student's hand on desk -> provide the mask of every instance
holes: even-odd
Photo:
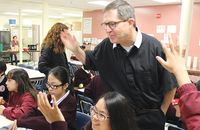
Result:
[[[1,105],[0,106],[0,114],[3,114],[3,110],[5,109],[5,106]]]
[[[52,108],[50,104],[49,103],[49,102],[45,93],[39,92],[38,96],[37,94],[38,110],[40,110],[45,117],[46,119],[50,124],[57,121],[65,121],[65,120],[62,114],[57,105],[55,96],[53,95],[51,95],[52,101],[53,99],[53,104],[54,108]]]
[[[17,120],[15,120],[15,121],[11,123],[9,129],[7,130],[17,130],[18,129],[17,124]]]
[[[76,35],[74,35],[70,32],[68,30],[64,29],[65,30],[60,32],[60,37],[63,43],[66,47],[67,48],[72,51],[72,52],[77,50],[79,47],[79,43],[75,36]]]

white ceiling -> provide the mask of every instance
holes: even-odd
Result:
[[[96,0],[49,0],[49,15],[53,16],[57,16],[70,17],[68,16],[63,16],[62,14],[70,13],[75,14],[82,14],[83,11],[99,10],[104,8],[104,6],[91,4],[90,4],[86,2],[94,1]],[[38,10],[42,11],[42,0],[0,0],[0,15],[4,15],[3,13],[7,12],[18,13],[20,9],[25,10],[23,9]],[[144,6],[163,5],[165,5],[162,3],[156,2],[152,0],[127,0],[129,3],[135,7]],[[33,13],[21,12],[27,14],[27,16],[36,17],[42,17],[42,13]],[[181,4],[181,2],[177,3],[169,3],[172,4]],[[196,2],[200,2],[200,0],[193,0]],[[110,2],[114,0],[104,0]]]

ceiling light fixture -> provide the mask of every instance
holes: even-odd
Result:
[[[154,1],[162,3],[170,3],[177,2],[181,2],[181,0],[154,0]]]
[[[65,17],[59,16],[47,16],[50,18],[63,18]]]
[[[106,6],[111,2],[105,1],[92,1],[87,3],[93,4],[102,5],[102,6]]]
[[[19,13],[5,12],[7,13],[2,13],[5,15],[19,15]],[[22,13],[22,15],[28,15],[23,13]]]
[[[64,9],[54,8],[50,8],[48,9],[55,10],[66,10]]]
[[[42,13],[42,11],[38,10],[31,10],[25,9],[27,10],[22,10],[23,12],[27,12],[38,13]]]
[[[84,15],[80,14],[61,14],[63,15],[75,17],[82,17]]]

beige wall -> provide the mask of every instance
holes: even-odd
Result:
[[[61,22],[69,24],[72,24],[74,22],[82,22],[82,18],[71,18],[59,19],[49,18],[48,25],[49,28],[48,29],[52,28],[50,27],[52,26],[57,22]],[[1,22],[0,23],[0,29],[1,31],[4,27],[4,25],[9,24],[9,19],[16,19],[16,24],[19,24],[19,17],[17,16],[4,16],[0,15]],[[22,16],[23,21],[25,19],[31,20],[32,22],[32,24],[40,25],[40,35],[42,35],[42,18],[40,17],[32,17]],[[40,44],[42,41],[42,36],[40,36],[41,40],[40,38]]]

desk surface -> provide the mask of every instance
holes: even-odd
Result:
[[[7,64],[7,69],[5,73],[6,74],[12,69],[18,68],[22,68],[22,69],[26,70],[26,71],[28,74],[31,81],[43,79],[45,76],[46,75],[36,70],[29,69],[25,68],[12,65]]]
[[[200,79],[200,77],[198,76],[193,75],[189,75],[190,80],[194,82],[198,82]]]
[[[6,116],[0,115],[0,128],[4,126],[6,126],[10,125],[13,121],[10,120],[5,117]]]
[[[190,67],[192,68],[187,68],[187,71],[190,73],[199,73],[200,75],[200,69],[198,68],[194,68]]]
[[[83,93],[85,89],[85,87],[81,88],[77,87],[74,87],[74,90],[78,91]]]
[[[83,66],[82,62],[74,60],[70,60],[69,62],[75,64],[76,64],[80,67],[81,66]]]
[[[3,51],[1,52],[0,53],[18,53],[20,51]],[[40,50],[30,50],[24,51],[24,50],[21,52],[40,52]]]

